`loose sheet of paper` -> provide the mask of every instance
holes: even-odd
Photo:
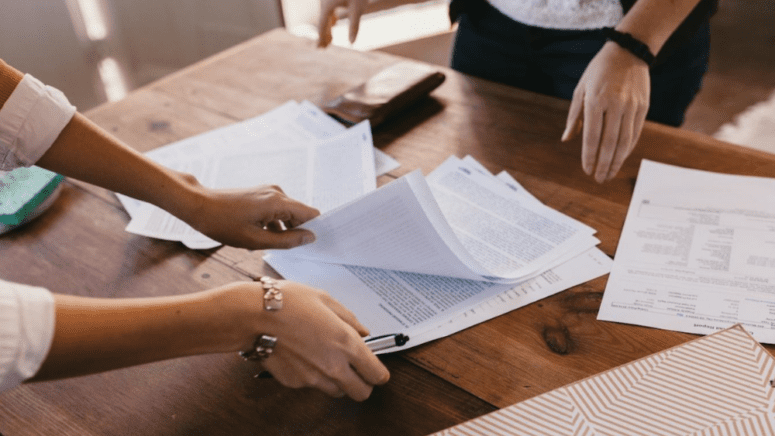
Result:
[[[195,175],[204,186],[220,189],[241,188],[270,184],[280,185],[288,196],[325,211],[377,188],[370,127],[366,122],[328,139],[315,142],[273,142],[264,137],[260,149],[251,149],[232,142],[226,151],[174,160],[162,160],[168,167]],[[145,203],[125,229],[133,233],[161,239],[180,240],[188,245],[199,248],[216,243],[197,232],[177,218],[157,207]]]
[[[707,334],[740,322],[760,342],[775,343],[775,179],[729,175],[682,168],[643,160],[598,318],[602,320],[623,322],[691,333]]]
[[[173,169],[193,174],[205,186],[220,189],[249,187],[264,184],[280,185],[287,195],[325,211],[329,210],[375,188],[375,177],[398,167],[398,162],[384,153],[374,148],[368,123],[347,129],[310,102],[305,101],[300,104],[291,101],[273,110],[252,119],[204,133],[149,152],[147,156],[159,163]],[[160,208],[118,194],[120,200],[132,218],[126,230],[133,233],[160,239],[181,241],[190,248],[205,249],[220,245]]]

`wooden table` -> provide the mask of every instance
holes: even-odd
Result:
[[[393,378],[363,403],[327,397],[315,391],[285,389],[273,380],[253,378],[256,368],[231,354],[178,359],[69,380],[26,385],[0,395],[0,432],[4,435],[331,435],[421,435],[436,431],[691,339],[692,335],[595,320],[606,281],[605,276],[451,336],[384,359]],[[419,167],[427,174],[450,155],[472,155],[494,172],[505,169],[547,205],[597,228],[602,251],[614,256],[641,158],[720,172],[775,177],[775,156],[723,143],[705,136],[647,123],[638,147],[615,180],[600,186],[580,170],[580,143],[563,144],[559,141],[569,103],[446,71],[447,79],[431,98],[373,132],[376,146],[400,160],[402,167],[379,181],[383,183]],[[274,272],[261,261],[262,254],[228,247],[203,252],[191,251],[179,244],[132,235],[122,231],[129,218],[111,193],[70,179],[54,207],[34,223],[0,238],[0,277],[46,287],[56,292],[103,297],[151,296],[188,293],[239,280]],[[122,101],[91,110],[87,116],[142,152],[265,112],[290,99],[324,102],[400,59],[380,53],[361,53],[339,48],[317,50],[313,43],[278,30],[263,35],[137,91]]]

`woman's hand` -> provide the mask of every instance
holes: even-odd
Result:
[[[574,92],[562,141],[569,141],[583,130],[582,167],[588,175],[594,175],[595,180],[599,183],[612,179],[618,172],[638,141],[648,111],[650,94],[650,78],[647,64],[627,51],[609,41],[593,59],[584,72]]]
[[[140,298],[92,298],[67,295],[55,295],[56,319],[54,337],[48,353],[34,380],[48,380],[94,373],[173,358],[202,354],[250,350],[258,336],[265,334],[278,337],[274,353],[260,363],[283,384],[290,387],[314,387],[334,396],[348,395],[357,400],[366,400],[375,385],[386,383],[390,373],[369,349],[361,337],[369,334],[352,313],[324,292],[292,282],[278,281],[283,294],[283,308],[276,311],[265,311],[263,304],[264,289],[261,282],[237,282],[210,290],[175,296]]]
[[[359,402],[368,398],[374,386],[388,382],[389,372],[363,341],[362,336],[368,335],[368,331],[351,312],[325,292],[293,282],[277,281],[283,295],[283,308],[276,311],[267,311],[260,307],[261,315],[256,317],[255,311],[240,319],[247,319],[250,325],[245,326],[250,333],[241,344],[241,349],[249,349],[258,335],[265,334],[277,337],[277,343],[272,354],[261,362],[262,367],[271,373],[282,384],[291,388],[314,387],[334,397],[347,395]],[[240,295],[235,301],[239,306],[256,309],[256,304],[262,305],[263,288],[260,283],[238,283],[226,287]]]
[[[332,39],[331,30],[336,21],[336,16],[335,9],[338,7],[347,7],[350,26],[349,31],[349,39],[350,43],[354,43],[359,29],[359,25],[361,17],[367,5],[367,0],[321,0],[320,5],[319,27],[318,25],[319,35],[318,47],[326,47],[331,43]]]
[[[312,242],[315,238],[313,233],[307,230],[294,228],[319,215],[319,211],[285,195],[279,186],[260,186],[255,188],[235,190],[208,190],[204,188],[200,200],[187,211],[182,219],[187,222],[194,228],[211,238],[228,245],[249,249],[290,248]]]

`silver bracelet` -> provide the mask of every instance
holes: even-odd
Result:
[[[264,299],[264,308],[269,311],[280,310],[283,306],[283,298],[280,284],[275,279],[264,276],[259,279],[263,285],[263,289],[265,290]]]
[[[264,276],[259,279],[264,290],[263,303],[264,309],[268,311],[276,311],[282,309],[283,305],[283,299],[280,282],[272,278]],[[277,342],[277,337],[265,334],[260,334],[256,340],[252,348],[248,350],[239,352],[239,355],[246,360],[263,360],[271,355]]]

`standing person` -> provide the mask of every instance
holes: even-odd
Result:
[[[582,169],[601,183],[614,177],[637,142],[645,119],[675,126],[682,124],[685,111],[700,88],[703,75],[707,70],[710,44],[709,18],[717,9],[717,0],[451,0],[450,15],[452,21],[459,21],[452,57],[452,68],[465,73],[529,90],[572,100],[562,140],[567,141],[582,134]],[[321,0],[320,46],[330,43],[330,30],[336,6],[349,5],[350,39],[354,41],[367,0]]]
[[[54,294],[45,289],[0,280],[0,392],[28,380],[46,380],[86,374],[177,357],[199,354],[242,351],[243,357],[260,360],[261,366],[287,387],[315,387],[333,396],[347,395],[357,400],[366,400],[375,385],[386,383],[390,374],[360,338],[369,333],[353,314],[324,292],[296,283],[263,279],[263,283],[241,282],[179,296],[127,299],[103,299]],[[294,228],[319,214],[317,210],[285,196],[280,187],[264,186],[243,190],[216,191],[201,186],[194,177],[164,168],[119,141],[77,112],[62,93],[0,61],[0,171],[34,164],[162,207],[210,237],[230,245],[252,249],[295,247],[315,240],[312,232]]]

